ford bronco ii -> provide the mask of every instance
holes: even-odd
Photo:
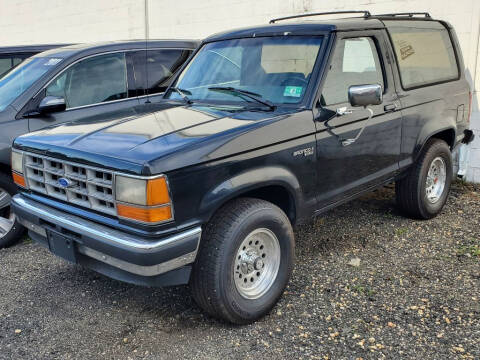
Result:
[[[336,20],[286,23],[277,18],[269,25],[227,32],[206,38],[166,91],[162,102],[52,127],[16,138],[12,155],[13,178],[20,188],[11,205],[33,239],[57,255],[116,279],[149,286],[190,284],[195,301],[209,314],[236,324],[252,322],[267,313],[281,296],[294,266],[294,240],[293,225],[385,184],[395,182],[398,207],[408,216],[424,220],[437,216],[446,202],[453,175],[451,154],[457,145],[472,141],[472,132],[468,130],[471,96],[456,35],[448,23],[432,19],[428,14],[407,14],[371,15],[365,11],[362,16]]]

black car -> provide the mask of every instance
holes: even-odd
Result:
[[[11,180],[10,159],[10,148],[14,138],[23,134],[56,124],[105,113],[120,109],[126,109],[141,104],[158,102],[171,80],[173,75],[188,58],[199,43],[195,41],[185,40],[138,40],[105,43],[73,45],[44,52],[27,59],[0,79],[0,145],[0,248],[10,244],[19,238],[23,228],[16,221],[9,204],[16,188]]]
[[[408,216],[426,220],[437,215],[445,204],[453,176],[451,152],[462,142],[469,143],[473,133],[468,130],[470,109],[469,90],[458,42],[450,24],[423,15],[370,15],[367,11],[361,17],[324,21],[274,24],[222,33],[206,39],[164,94],[164,101],[130,111],[70,123],[16,138],[12,157],[13,175],[22,192],[12,202],[15,212],[34,240],[50,249],[54,254],[117,279],[137,284],[159,286],[190,283],[194,298],[209,314],[233,323],[248,323],[269,312],[283,292],[294,265],[294,238],[292,226],[383,185],[395,182],[399,207]]]
[[[0,77],[1,77],[12,68],[16,66],[26,59],[38,53],[52,49],[69,45],[70,44],[43,44],[41,45],[12,46],[6,47],[0,47]]]

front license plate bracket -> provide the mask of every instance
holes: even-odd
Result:
[[[50,251],[54,254],[72,263],[76,263],[76,248],[75,243],[72,239],[61,234],[53,231],[49,231],[47,232],[49,247]]]

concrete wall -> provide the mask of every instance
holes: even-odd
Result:
[[[141,0],[0,0],[0,46],[46,43],[63,43],[145,38],[145,2]]]
[[[434,17],[448,20],[455,28],[461,45],[469,80],[474,90],[474,110],[472,116],[472,127],[478,136],[475,142],[470,148],[467,155],[468,165],[466,176],[468,180],[480,182],[480,50],[479,45],[480,23],[480,0],[338,0],[334,1],[316,0],[133,0],[0,0],[0,46],[22,44],[66,42],[85,42],[120,39],[149,38],[201,38],[217,32],[239,27],[266,23],[273,17],[310,12],[341,10],[366,9],[374,13],[417,11],[429,11]]]

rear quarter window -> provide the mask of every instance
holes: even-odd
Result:
[[[456,58],[455,53],[448,30],[442,24],[434,22],[406,21],[385,21],[392,40],[397,60],[402,83],[404,89],[409,89],[459,79],[459,71]]]

